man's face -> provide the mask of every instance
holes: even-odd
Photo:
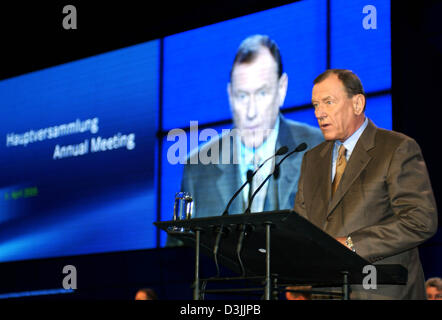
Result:
[[[258,147],[263,143],[273,129],[279,112],[279,108],[283,103],[285,98],[287,87],[287,75],[283,74],[278,80],[277,66],[276,62],[268,49],[263,47],[260,50],[256,59],[249,63],[243,63],[235,65],[232,74],[231,83],[228,84],[228,94],[235,127],[240,130],[242,141],[249,148]]]
[[[363,95],[356,95],[351,98],[349,98],[343,84],[336,75],[332,74],[327,78],[313,87],[312,96],[312,103],[315,109],[315,115],[321,130],[324,136],[325,140],[337,140],[344,141],[354,133],[362,123],[364,119],[362,112],[365,100]]]
[[[430,286],[426,288],[427,298],[429,300],[442,300],[442,295],[436,287],[432,287]]]

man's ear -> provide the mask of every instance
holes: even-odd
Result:
[[[352,100],[355,115],[360,115],[364,110],[365,100],[365,96],[361,94],[356,94],[358,95],[353,96]]]
[[[288,85],[288,75],[285,73],[283,73],[280,78],[278,83],[279,83],[278,87],[279,99],[279,107],[281,107],[284,103],[287,91]]]

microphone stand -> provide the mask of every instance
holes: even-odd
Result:
[[[253,173],[251,170],[247,171],[247,180],[235,193],[230,200],[221,216],[228,215],[228,210],[231,205],[233,201],[244,188],[247,184],[251,185],[254,175],[263,167],[266,162],[275,157],[287,153],[288,149],[287,146],[282,146],[284,147],[279,148],[275,154],[268,158],[260,165],[258,167]],[[222,235],[224,232],[224,227],[225,226],[221,225],[218,230],[213,251],[214,258],[217,270],[217,278],[220,273],[217,256],[218,256],[219,247]],[[240,254],[238,254],[240,265],[244,274],[244,269],[240,258]],[[251,186],[249,192],[249,202],[254,199],[251,195]],[[242,237],[245,232],[241,232]],[[245,225],[244,228],[245,231]]]
[[[250,200],[247,208],[244,214],[250,214],[251,206],[253,200],[256,195],[270,178],[273,175],[277,175],[278,178],[280,173],[279,168],[280,166],[285,159],[294,153],[304,151],[307,147],[307,143],[301,143],[292,151],[285,156],[276,164],[274,169],[272,173],[268,175],[265,179],[254,192]],[[239,260],[240,266],[242,272],[242,276],[245,276],[245,269],[242,262],[241,257],[241,253],[243,241],[246,234],[246,227],[243,223],[241,226],[241,232],[238,240],[236,252]]]
[[[251,209],[251,205],[255,196],[262,188],[265,184],[271,177],[271,176],[276,174],[279,178],[280,171],[279,173],[279,168],[283,161],[288,157],[294,153],[303,151],[307,148],[307,144],[306,143],[302,143],[299,145],[292,151],[286,155],[276,164],[274,169],[272,173],[268,175],[265,179],[255,191],[252,196],[248,206],[245,212],[245,214],[250,214]]]

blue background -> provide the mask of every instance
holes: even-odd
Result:
[[[99,117],[99,131],[95,134],[85,132],[31,143],[26,146],[0,146],[0,261],[16,260],[156,247],[156,235],[151,223],[156,219],[155,164],[155,134],[157,130],[159,45],[157,40],[147,43],[51,68],[0,82],[0,94],[2,101],[0,112],[0,135],[6,142],[6,135],[12,132],[19,133],[90,118]],[[120,132],[124,134],[135,133],[135,150],[123,148],[62,159],[53,160],[55,145],[77,144],[93,137],[111,137]],[[27,187],[38,187],[38,195],[34,197],[14,199],[5,197],[5,192],[10,193]]]

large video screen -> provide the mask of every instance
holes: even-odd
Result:
[[[0,94],[2,101],[0,112],[0,133],[3,142],[0,146],[0,261],[4,261],[83,254],[119,250],[130,250],[156,246],[156,236],[151,222],[156,219],[155,162],[158,101],[158,40],[28,74],[0,82]]]
[[[390,4],[384,1],[371,1],[377,11],[376,29],[365,29],[363,23],[365,1],[337,1],[313,0],[298,2],[207,26],[1,81],[0,135],[3,139],[0,150],[0,262],[31,259],[163,247],[166,242],[166,234],[154,227],[153,221],[172,219],[175,192],[182,190],[184,161],[170,161],[170,151],[176,141],[167,137],[171,130],[178,130],[187,142],[182,160],[210,139],[201,139],[202,130],[211,129],[219,133],[234,126],[227,91],[233,59],[241,41],[252,34],[266,34],[278,44],[288,81],[287,92],[281,111],[283,117],[318,128],[310,102],[313,79],[327,68],[352,69],[362,80],[368,97],[366,114],[377,126],[392,129],[390,24]]]

